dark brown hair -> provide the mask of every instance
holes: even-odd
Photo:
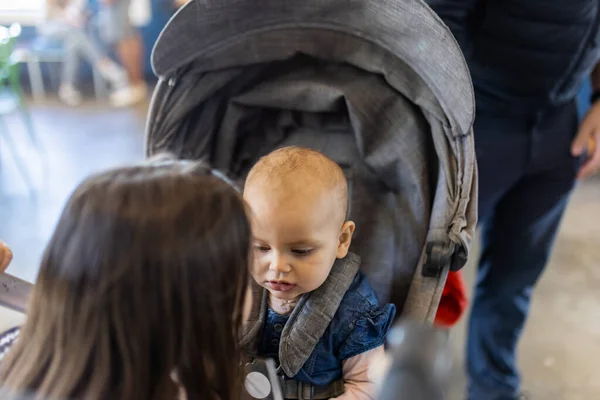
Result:
[[[39,274],[29,306],[27,319],[16,344],[1,365],[0,384],[13,390],[30,391],[52,399],[131,400],[170,400],[176,397],[178,389],[170,375],[175,373],[189,400],[239,399],[241,377],[238,341],[250,259],[250,228],[241,196],[227,181],[197,163],[176,161],[163,157],[144,165],[117,169],[91,177],[79,186],[68,201],[44,255]]]

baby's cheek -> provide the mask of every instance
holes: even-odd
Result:
[[[250,270],[250,274],[255,281],[260,281],[261,275],[260,269],[255,266],[256,267],[251,268]]]
[[[268,269],[268,265],[266,268],[265,265],[265,261],[263,256],[259,254],[255,254],[253,258],[253,262],[251,267],[250,269],[251,273],[255,272],[257,273],[264,270]]]
[[[309,290],[315,290],[323,284],[327,278],[331,269],[326,266],[320,265],[316,265],[309,268],[304,269],[304,279],[308,284],[310,286]]]

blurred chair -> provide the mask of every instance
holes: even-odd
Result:
[[[16,46],[16,42],[21,33],[21,26],[18,24],[13,24],[8,28],[0,25],[0,134],[7,145],[8,149],[12,156],[19,171],[27,185],[32,195],[34,193],[35,185],[26,165],[25,160],[21,158],[18,149],[4,120],[4,116],[17,111],[21,116],[31,144],[38,154],[40,161],[44,162],[43,153],[36,136],[31,115],[27,106],[24,94],[19,77],[19,67],[20,61],[15,52]],[[44,172],[47,169],[42,166]]]

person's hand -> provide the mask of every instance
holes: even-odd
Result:
[[[3,273],[7,268],[11,261],[13,256],[11,251],[7,245],[4,242],[0,241],[0,273]]]
[[[586,178],[600,171],[600,102],[596,102],[588,111],[583,120],[577,135],[574,140],[571,147],[571,152],[573,156],[580,156],[585,153],[587,153],[586,159],[578,174],[578,179]]]

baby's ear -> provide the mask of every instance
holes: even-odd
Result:
[[[340,259],[344,258],[347,254],[351,243],[353,234],[355,230],[355,224],[351,221],[346,221],[342,227],[340,233],[338,249],[337,254],[337,258]]]

